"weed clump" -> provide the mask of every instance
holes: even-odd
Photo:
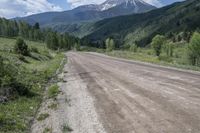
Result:
[[[42,121],[49,117],[50,115],[47,113],[43,113],[45,114],[40,114],[38,118],[37,119],[38,121]]]
[[[55,98],[59,93],[59,89],[58,85],[52,85],[48,90],[48,97],[51,98]]]

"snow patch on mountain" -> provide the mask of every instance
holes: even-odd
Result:
[[[108,0],[106,1],[100,5],[101,12],[102,11],[107,10],[113,7],[120,5],[124,3],[126,3],[127,6],[130,6],[130,3],[133,7],[134,5],[137,9],[138,7],[139,2],[140,4],[149,5],[151,5],[142,0]]]

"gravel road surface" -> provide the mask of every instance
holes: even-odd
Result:
[[[92,53],[83,53],[67,52],[68,60],[65,70],[69,72],[64,74],[64,78],[67,82],[62,84],[62,90],[66,93],[69,100],[69,105],[66,110],[66,118],[74,133],[156,133],[200,133],[200,73],[181,70],[143,63],[109,57],[104,55]]]

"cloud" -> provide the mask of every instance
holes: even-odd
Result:
[[[61,11],[62,9],[60,7],[48,2],[47,0],[0,0],[0,17],[13,18],[13,17],[24,16],[30,15],[43,12],[52,11]]]
[[[71,6],[71,8],[77,7],[81,5],[92,4],[100,4],[106,1],[107,0],[67,0],[67,4],[68,2]],[[158,0],[142,0],[150,4],[155,6],[160,7],[162,6],[161,2]]]
[[[144,0],[145,2],[155,6],[158,7],[160,7],[164,5],[158,0]]]
[[[77,7],[82,5],[93,4],[100,4],[104,2],[106,0],[67,0],[67,4],[68,2],[71,6],[71,8]]]

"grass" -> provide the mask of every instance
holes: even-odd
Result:
[[[20,74],[16,75],[19,80],[20,81],[30,86],[30,92],[34,95],[28,96],[20,96],[8,101],[9,102],[3,103],[5,104],[0,103],[0,132],[3,133],[12,132],[14,131],[18,133],[23,133],[28,132],[28,131],[30,127],[30,121],[33,119],[42,100],[42,99],[46,84],[47,84],[50,78],[54,76],[56,71],[60,66],[60,62],[63,60],[64,56],[62,53],[57,53],[46,48],[44,43],[40,43],[36,42],[26,41],[29,47],[34,47],[38,49],[38,51],[32,52],[31,53],[31,57],[24,56],[24,57],[27,62],[22,61],[19,59],[19,55],[16,54],[12,52],[12,50],[14,46],[16,39],[0,38],[0,55],[10,60],[10,62],[16,62],[20,65],[23,70]]]
[[[38,121],[42,121],[49,117],[50,115],[47,113],[43,113],[42,115],[41,113],[37,119]]]
[[[50,86],[48,90],[48,97],[50,98],[54,98],[58,95],[60,91],[59,90],[59,86],[57,84],[53,84],[55,85]]]

